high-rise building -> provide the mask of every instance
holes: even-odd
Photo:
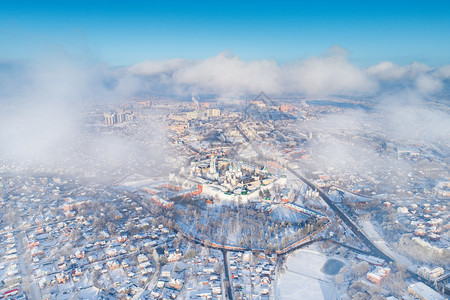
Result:
[[[218,117],[222,114],[221,113],[220,109],[214,108],[212,109],[208,109],[206,112],[207,117]]]
[[[136,118],[135,117],[132,111],[124,111],[120,109],[116,112],[112,112],[104,113],[104,124],[106,125],[110,125],[132,120]]]
[[[116,117],[114,113],[110,112],[108,113],[104,113],[105,124],[107,125],[111,125],[117,123]]]

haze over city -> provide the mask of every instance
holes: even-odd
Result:
[[[449,299],[449,219],[450,177],[449,170],[450,128],[450,3],[446,1],[354,1],[278,2],[256,1],[216,3],[207,2],[75,1],[17,1],[0,3],[0,261],[0,298],[29,299],[440,299]]]

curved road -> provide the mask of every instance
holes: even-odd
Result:
[[[321,197],[330,207],[353,232],[356,236],[360,238],[367,247],[372,251],[373,255],[377,256],[383,259],[388,262],[395,262],[395,260],[379,249],[363,231],[347,216],[343,210],[333,203],[329,197],[324,192],[293,169],[286,165],[283,166],[295,176],[302,181],[312,189],[317,191]],[[236,127],[238,131],[244,138],[255,150],[258,154],[259,158],[265,158],[258,146],[254,144],[236,123]],[[407,269],[409,274],[414,278],[427,284],[430,285],[433,283],[419,275],[415,272]],[[439,282],[438,287],[439,289],[444,291],[445,294],[450,294],[450,288],[446,287],[445,282]]]
[[[366,235],[345,213],[342,209],[332,202],[332,201],[323,191],[307,180],[301,175],[290,167],[289,166],[285,166],[291,173],[306,184],[312,189],[317,191],[321,197],[333,210],[341,219],[345,224],[351,228],[355,235],[361,239],[372,252],[376,256],[381,258],[388,262],[395,262],[395,260],[390,257],[378,248]],[[429,285],[433,283],[411,270],[407,269],[408,273],[415,279]],[[450,292],[450,290],[444,283],[438,284],[439,289],[444,291],[444,293],[448,295]]]
[[[298,178],[306,184],[312,189],[317,191],[321,197],[327,204],[341,219],[347,226],[351,228],[351,229],[357,237],[361,239],[372,252],[375,255],[389,262],[394,261],[392,259],[376,247],[372,242],[343,211],[320,189],[313,184],[307,180],[301,175],[290,167],[289,166],[285,166],[287,170],[289,170],[292,174]]]

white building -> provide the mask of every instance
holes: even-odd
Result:
[[[424,267],[419,268],[418,273],[421,277],[422,276],[427,279],[432,280],[433,280],[441,276],[445,273],[444,269],[441,267],[437,267],[433,269],[427,268],[429,267],[424,266]]]
[[[417,283],[409,285],[408,288],[408,292],[415,297],[422,300],[445,300],[446,298],[441,295],[437,292],[428,286],[421,282],[417,282]]]

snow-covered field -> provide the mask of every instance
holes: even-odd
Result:
[[[297,250],[289,255],[286,262],[286,270],[278,279],[276,290],[277,299],[328,299],[338,299],[338,284],[334,281],[335,276],[331,276],[327,275],[321,271],[322,267],[329,258],[324,254],[311,250]]]

